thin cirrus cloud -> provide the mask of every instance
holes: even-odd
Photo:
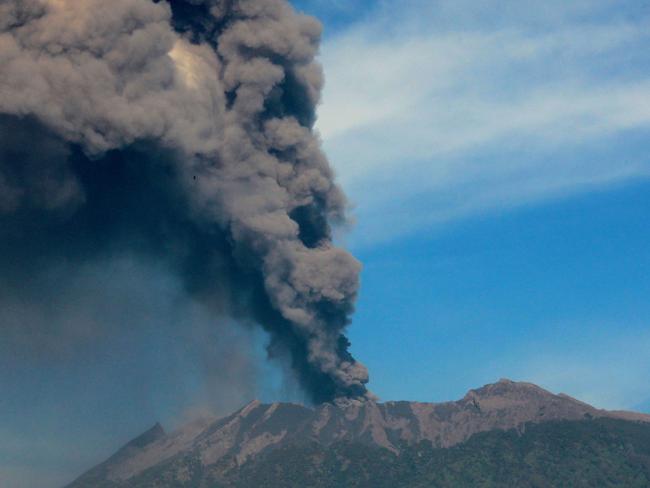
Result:
[[[320,106],[318,128],[342,182],[353,197],[362,232],[357,233],[358,244],[369,244],[429,225],[491,209],[518,205],[650,175],[650,166],[641,155],[647,147],[639,136],[650,128],[650,73],[644,48],[650,36],[649,21],[642,16],[607,16],[606,2],[576,5],[535,11],[534,23],[518,9],[505,13],[499,22],[480,23],[481,10],[442,18],[423,3],[410,3],[398,14],[380,9],[372,16],[327,40],[321,53],[327,76],[324,103]],[[391,220],[391,236],[385,235],[386,219]],[[441,12],[449,2],[439,2]]]

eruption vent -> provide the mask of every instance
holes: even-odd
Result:
[[[296,14],[284,0],[1,0],[0,7],[0,274],[5,294],[25,285],[24,277],[59,262],[85,263],[123,252],[165,263],[182,281],[191,298],[207,303],[218,313],[262,326],[270,334],[269,354],[287,356],[299,380],[315,402],[366,397],[367,370],[349,354],[345,334],[357,292],[360,265],[349,253],[332,245],[331,225],[345,221],[346,203],[312,129],[322,83],[321,67],[314,63],[321,30],[315,19]]]

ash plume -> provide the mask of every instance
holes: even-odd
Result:
[[[360,264],[347,252],[333,245],[331,226],[345,222],[346,203],[312,129],[323,78],[315,59],[321,28],[314,19],[295,13],[284,0],[109,0],[0,0],[0,274],[3,293],[24,293],[31,277],[56,263],[85,264],[127,253],[166,264],[181,280],[187,293],[219,315],[231,317],[244,324],[258,324],[270,334],[269,355],[287,357],[300,383],[315,402],[367,397],[367,370],[351,356],[344,332],[354,308]]]

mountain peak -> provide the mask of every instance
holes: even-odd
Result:
[[[262,405],[261,401],[257,399],[254,399],[240,409],[234,414],[240,417],[244,417],[248,416],[251,412],[261,405]]]
[[[473,396],[471,395],[486,396],[495,396],[510,395],[514,393],[523,395],[544,396],[555,396],[554,394],[532,383],[524,382],[517,382],[509,379],[501,378],[498,382],[485,385],[479,388],[470,390],[466,395]]]
[[[164,430],[160,423],[157,422],[154,426],[139,436],[128,443],[124,448],[143,448],[152,443],[158,440],[166,435]]]

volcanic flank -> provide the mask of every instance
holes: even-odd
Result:
[[[453,472],[438,483],[413,481],[419,476],[430,476],[431,465],[421,465],[421,473],[414,473],[409,456],[465,456],[473,447],[483,457],[493,448],[492,439],[509,440],[517,449],[506,444],[491,453],[497,466],[487,469],[488,476],[503,470],[511,460],[508,456],[530,456],[527,462],[511,475],[523,477],[521,482],[509,482],[503,474],[493,486],[560,486],[556,484],[531,484],[531,445],[540,446],[544,462],[540,479],[547,478],[567,460],[573,460],[571,472],[575,479],[585,481],[576,463],[586,462],[591,473],[609,480],[632,480],[626,472],[612,471],[612,458],[607,466],[600,466],[597,451],[580,452],[592,442],[597,449],[613,449],[621,454],[619,462],[637,466],[639,475],[650,482],[650,450],[633,453],[631,445],[650,449],[650,415],[600,410],[565,395],[555,395],[532,384],[503,380],[469,392],[459,401],[436,404],[411,402],[349,402],[345,405],[326,404],[313,408],[287,403],[262,404],[256,401],[225,418],[197,420],[167,435],[159,424],[125,446],[113,456],[72,483],[68,488],[183,486],[191,487],[224,486],[326,486],[330,487],[347,486],[489,486],[477,483],[463,484]],[[390,480],[403,463],[410,466],[404,476],[416,476],[410,481],[405,477]],[[558,456],[551,447],[567,444],[569,452]],[[364,466],[378,464],[377,472],[364,472]],[[565,486],[611,486],[607,484],[570,484]]]
[[[57,268],[63,262],[73,267],[126,254],[142,260],[163,263],[181,282],[189,299],[206,304],[214,314],[263,327],[270,335],[269,356],[287,357],[294,374],[314,403],[367,396],[368,371],[350,355],[344,332],[354,308],[360,265],[349,253],[332,244],[332,226],[345,222],[346,203],[312,129],[323,80],[320,67],[314,61],[322,28],[314,19],[295,13],[285,0],[82,0],[5,0],[0,5],[0,300],[37,305],[40,297],[54,295],[69,277]],[[55,275],[44,289],[32,285],[46,272]],[[29,327],[41,327],[35,318]],[[21,327],[3,322],[0,327]]]

